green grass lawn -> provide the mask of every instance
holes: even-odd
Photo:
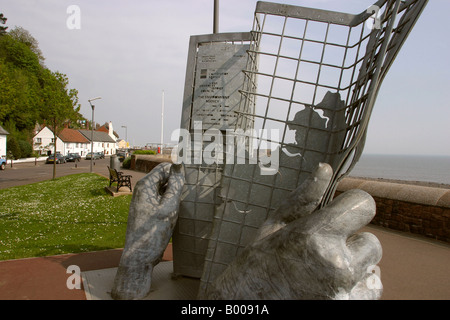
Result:
[[[116,197],[109,196],[103,188],[108,185],[108,179],[95,174],[86,173],[67,176],[56,179],[28,185],[0,190],[0,260],[12,259],[101,250],[123,247],[125,239],[126,226],[131,195]]]

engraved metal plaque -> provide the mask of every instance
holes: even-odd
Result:
[[[227,43],[214,43],[200,46],[198,50],[197,59],[196,76],[192,109],[191,128],[194,128],[194,121],[201,121],[204,128],[209,129],[213,128],[223,130],[234,128],[237,116],[234,111],[238,106],[241,97],[239,91],[242,85],[244,79],[244,75],[242,71],[246,65],[248,45],[243,45]]]

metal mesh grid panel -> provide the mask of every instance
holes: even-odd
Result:
[[[258,2],[255,13],[249,62],[244,72],[246,76],[242,91],[243,98],[238,113],[236,128],[254,128],[257,135],[257,155],[279,153],[279,159],[273,158],[278,171],[272,175],[262,175],[263,164],[231,164],[224,167],[220,193],[221,203],[217,206],[200,289],[200,297],[204,296],[209,283],[214,280],[252,239],[257,229],[266,219],[270,211],[276,209],[285,196],[303,182],[320,162],[327,162],[333,167],[334,177],[322,201],[322,207],[332,199],[337,184],[358,160],[363,148],[370,115],[381,83],[406,38],[426,4],[426,0],[382,0],[375,3],[371,8],[357,15],[265,2]],[[380,13],[379,18],[374,17],[372,8]]]

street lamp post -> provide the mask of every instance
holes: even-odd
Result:
[[[91,131],[91,152],[90,167],[90,171],[92,174],[93,170],[93,139],[94,121],[94,111],[95,107],[91,102],[95,100],[101,99],[101,97],[95,97],[97,98],[90,99],[88,100],[92,109],[92,114]]]
[[[160,153],[162,156],[163,152],[164,138],[163,139],[164,125],[164,89],[162,92],[162,99],[161,116],[161,142]]]
[[[125,128],[126,134],[126,140],[125,138],[126,142],[126,149],[128,149],[128,145],[127,132],[127,126],[122,126],[120,127]]]

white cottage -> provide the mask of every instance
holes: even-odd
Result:
[[[33,149],[42,155],[46,155],[49,151],[53,154],[54,148],[54,138],[53,131],[48,128],[49,127],[45,127],[39,131],[33,138]],[[57,136],[56,147],[56,151],[63,154],[64,144],[62,140]]]
[[[7,135],[10,133],[0,126],[0,158],[6,158],[7,152]]]
[[[69,153],[77,153],[81,156],[84,156],[91,151],[91,130],[80,130],[65,128],[57,135],[56,148],[56,152],[66,155]],[[101,131],[93,131],[93,152],[102,152],[106,155],[111,155],[116,154],[117,148],[117,144],[114,138],[115,136],[112,129],[112,124],[110,127],[109,132]],[[45,154],[49,151],[53,153],[54,138],[53,133],[48,127],[45,127],[34,136],[33,141],[34,150],[41,154]]]
[[[93,131],[93,152],[102,152],[106,155],[111,155],[116,154],[117,149],[116,142],[108,133],[101,131]],[[91,130],[77,130],[89,141],[88,149],[90,152],[91,142]]]
[[[63,155],[67,155],[69,153],[77,153],[81,156],[85,156],[89,147],[90,150],[90,144],[89,140],[84,137],[79,131],[74,129],[64,128],[59,135],[59,138],[64,142],[62,153]]]

